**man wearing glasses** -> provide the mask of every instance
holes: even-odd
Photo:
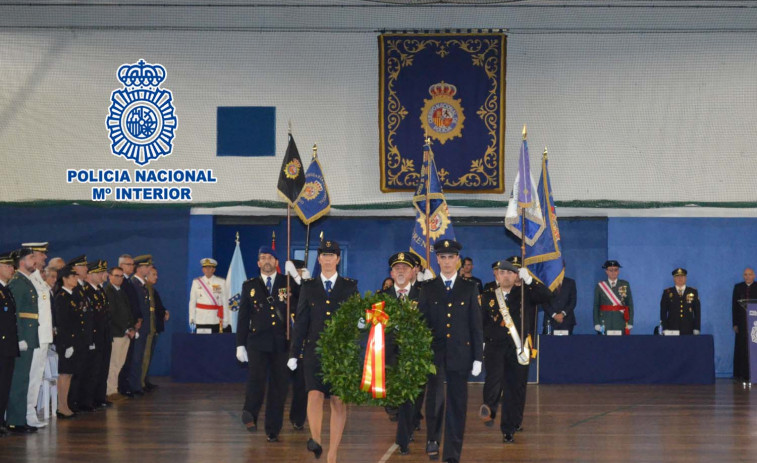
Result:
[[[105,288],[106,299],[111,316],[110,325],[112,336],[112,351],[110,359],[107,383],[107,398],[111,401],[119,399],[118,390],[118,376],[125,362],[130,342],[135,337],[134,318],[128,297],[123,288],[124,272],[121,267],[111,267],[108,271],[108,277],[109,283]]]

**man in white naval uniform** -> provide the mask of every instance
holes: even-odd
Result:
[[[37,293],[39,317],[38,322],[39,347],[34,349],[30,372],[29,385],[27,396],[27,425],[37,427],[43,427],[48,424],[39,420],[36,410],[37,403],[47,361],[49,347],[53,341],[53,330],[51,300],[51,290],[41,273],[46,265],[48,246],[47,242],[31,242],[20,245],[24,248],[28,248],[33,251],[34,265],[35,270],[29,277]]]
[[[197,333],[218,333],[221,325],[224,331],[230,331],[231,316],[226,288],[225,279],[214,275],[217,265],[217,261],[211,258],[205,258],[200,261],[204,275],[193,280],[190,292],[189,311],[190,325],[196,325]]]

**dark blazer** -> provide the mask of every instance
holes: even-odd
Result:
[[[697,289],[687,286],[684,292],[683,296],[679,296],[675,286],[663,291],[662,297],[660,303],[660,318],[663,324],[663,328],[669,330],[679,330],[681,335],[688,335],[693,334],[693,330],[700,331],[701,319],[701,309]]]
[[[56,351],[62,356],[68,347],[74,347],[75,352],[82,352],[92,343],[82,338],[81,325],[82,319],[83,303],[77,295],[77,290],[75,287],[70,294],[61,286],[56,293],[54,301],[54,305],[56,313],[56,326],[57,334],[55,338]]]
[[[354,294],[358,294],[357,281],[346,277],[338,276],[334,286],[328,298],[319,274],[318,274],[316,277],[303,281],[300,290],[292,340],[290,348],[290,358],[299,356],[300,352],[304,348],[306,352],[314,352],[316,344],[325,326],[325,322],[330,319],[342,303]]]
[[[107,309],[104,292],[100,289],[93,286],[85,281],[84,288],[87,297],[90,302],[92,311],[93,333],[93,339],[97,349],[104,348],[106,344],[112,343],[112,337],[110,333],[109,315]]]
[[[135,323],[139,319],[143,317],[140,306],[139,299],[134,286],[133,281],[138,281],[134,278],[134,274],[130,277],[125,277],[122,284],[121,289],[127,295],[132,313]]]
[[[152,290],[154,297],[153,305],[155,309],[155,325],[156,333],[161,333],[165,331],[165,315],[167,310],[163,303],[161,298],[157,289],[153,285]]]
[[[0,284],[0,356],[5,357],[17,357],[19,354],[16,313],[15,300],[10,290],[6,285]]]
[[[140,282],[139,279],[134,276],[130,280],[130,282],[136,295],[136,300],[139,311],[139,316],[136,318],[142,318],[143,320],[142,324],[139,330],[140,336],[147,336],[150,332],[150,306],[149,293],[145,285]]]
[[[546,326],[546,320],[551,319],[553,328],[559,330],[568,330],[577,324],[574,311],[577,303],[577,293],[575,280],[565,277],[560,287],[555,290],[550,301],[542,304],[545,315],[544,320],[544,326]],[[551,318],[553,314],[561,313],[565,314],[563,322],[559,324]]]
[[[496,280],[494,281],[488,282],[484,285],[483,290],[482,295],[483,293],[483,292],[492,291],[494,291],[498,286]]]
[[[528,335],[533,333],[535,318],[535,305],[548,303],[552,299],[552,294],[547,287],[535,280],[529,285],[517,286],[513,286],[510,293],[506,296],[506,302],[514,324],[522,342]],[[514,345],[507,328],[501,325],[502,319],[495,291],[491,291],[484,294],[482,298],[482,305],[486,313],[483,321],[484,325],[484,338],[486,343],[501,345]],[[525,298],[523,331],[521,329],[521,293],[523,286],[525,286]]]
[[[396,338],[393,330],[391,330],[386,333],[385,342],[385,346],[386,356],[385,361],[387,365],[396,365],[399,353],[399,348],[396,342]],[[417,301],[420,294],[420,285],[416,284],[410,286],[406,298],[410,301]],[[393,286],[385,290],[378,291],[377,294],[384,294],[395,299],[399,299],[399,295],[396,291],[394,286]]]
[[[77,334],[78,341],[81,348],[87,347],[94,343],[94,318],[93,301],[89,300],[89,295],[85,288],[82,284],[78,284],[72,291],[76,307],[76,311],[75,315],[77,319],[77,323],[75,323],[75,330]]]
[[[279,274],[273,274],[271,295],[269,294],[264,281],[259,276],[247,280],[242,287],[237,326],[237,346],[244,346],[249,350],[257,350],[263,352],[286,352],[288,348],[286,337],[287,325],[287,279],[285,275]],[[299,293],[299,287],[291,279],[290,288],[293,300],[297,301],[295,293]],[[290,305],[290,314],[298,308]]]
[[[464,372],[470,370],[473,361],[483,361],[483,338],[481,312],[478,289],[476,283],[458,276],[449,295],[441,277],[437,277],[422,286],[418,302],[418,307],[433,335],[432,348],[436,352],[444,355],[447,370],[452,371]]]
[[[105,286],[105,293],[111,316],[110,322],[111,328],[111,333],[114,338],[118,338],[123,337],[128,329],[134,327],[135,322],[128,296],[124,290],[124,286],[118,289],[111,285]]]
[[[738,301],[742,299],[757,299],[757,283],[747,286],[745,282],[741,282],[734,286],[732,298],[732,320],[733,326],[738,326],[739,334],[747,332],[745,309],[741,307]]]

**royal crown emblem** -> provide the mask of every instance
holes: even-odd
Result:
[[[318,196],[323,190],[323,185],[318,181],[311,181],[313,182],[308,182],[304,185],[302,190],[301,195],[305,200],[312,200],[318,197]]]
[[[301,170],[301,164],[299,160],[295,159],[286,164],[285,169],[284,167],[284,172],[287,178],[292,179],[296,179],[299,174]]]
[[[172,153],[172,143],[177,127],[177,121],[172,103],[172,91],[158,87],[166,79],[166,69],[159,64],[150,64],[140,59],[137,63],[122,65],[117,72],[118,79],[125,87],[114,90],[111,95],[111,103],[106,123],[111,141],[111,151],[113,155],[120,156],[133,161],[141,167],[158,158]]]
[[[442,82],[431,85],[428,90],[431,98],[423,101],[425,102],[420,114],[421,124],[424,131],[428,136],[437,140],[442,144],[451,139],[461,136],[465,118],[461,104],[461,100],[453,98],[457,94],[457,89],[454,85]]]

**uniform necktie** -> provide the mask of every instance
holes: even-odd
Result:
[[[683,290],[679,289],[678,290],[678,294],[679,296],[683,296]]]
[[[272,290],[272,285],[271,278],[269,275],[267,278],[266,284],[266,288],[268,292],[269,296],[271,294]]]
[[[452,289],[452,280],[448,280],[444,281],[445,286],[448,292],[449,291]]]
[[[327,293],[329,296],[332,289],[332,283],[330,280],[326,280],[325,283],[325,289]]]
[[[407,294],[407,289],[400,289],[399,291],[399,295],[400,299],[405,299]]]

